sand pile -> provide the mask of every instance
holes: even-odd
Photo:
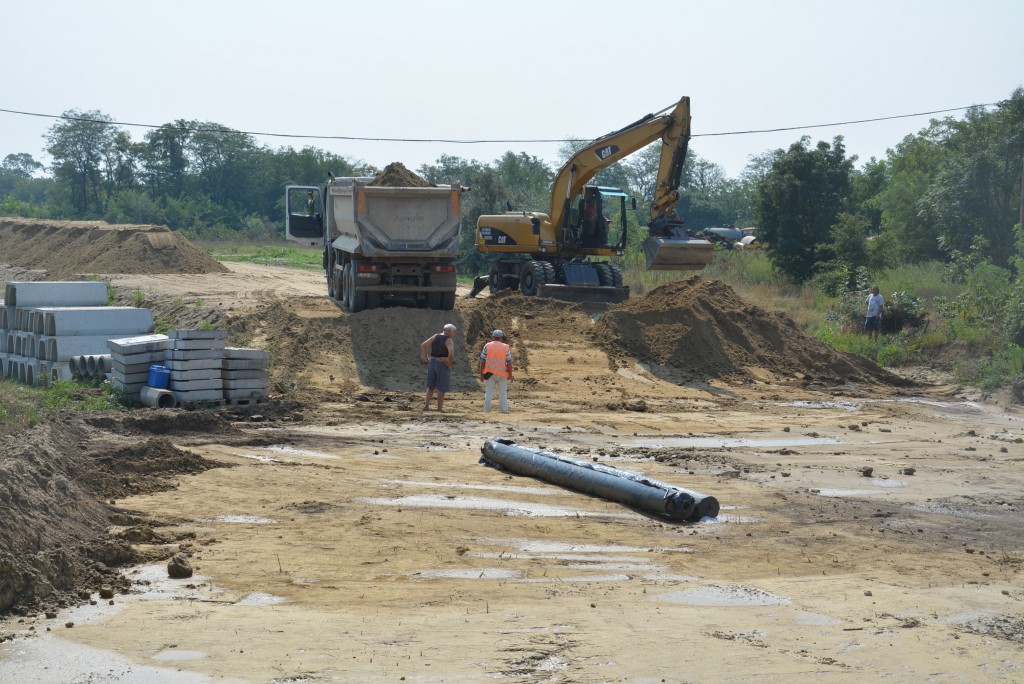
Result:
[[[764,377],[766,372],[776,379],[788,378],[806,382],[832,383],[905,384],[901,379],[862,357],[838,352],[826,344],[808,335],[786,316],[765,311],[742,301],[729,286],[717,281],[692,277],[666,284],[610,310],[594,327],[593,338],[612,358],[633,357],[650,364],[655,371],[682,381],[703,381],[720,378],[738,381]]]
[[[408,169],[401,162],[393,162],[375,176],[374,180],[367,185],[371,186],[392,187],[436,187],[436,185],[424,179]]]
[[[67,279],[77,274],[136,273],[209,273],[228,272],[225,267],[180,235],[162,226],[144,225],[112,225],[99,221],[70,222],[15,218],[0,218],[0,261],[17,267],[46,271],[49,279]]]

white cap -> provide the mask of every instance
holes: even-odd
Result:
[[[493,331],[492,336],[494,338],[503,338],[503,332],[499,329]]]

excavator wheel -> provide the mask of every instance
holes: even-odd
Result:
[[[528,260],[523,263],[520,278],[520,289],[523,295],[528,296],[535,296],[538,292],[539,288],[545,281],[543,263],[532,260]]]
[[[612,276],[612,284],[616,287],[620,287],[623,285],[624,279],[623,273],[620,267],[614,265],[610,265],[610,268]]]
[[[497,264],[494,264],[491,269],[489,279],[489,290],[492,295],[503,289],[502,284],[502,275],[501,270]]]
[[[598,277],[599,285],[604,286],[609,286],[613,285],[613,277],[610,265],[606,263],[599,263],[594,265]]]
[[[553,284],[558,282],[555,266],[550,262],[544,261],[546,262],[541,262],[543,267],[544,275],[544,282],[547,284]]]

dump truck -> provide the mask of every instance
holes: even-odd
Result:
[[[286,186],[286,236],[288,240],[306,245],[322,245],[328,296],[352,313],[379,307],[386,303],[443,310],[454,309],[456,286],[456,259],[459,253],[460,199],[464,188],[457,182],[450,185],[396,186],[379,184],[380,177],[331,177],[324,186]]]
[[[565,163],[554,177],[549,212],[507,210],[505,214],[481,215],[477,222],[476,248],[480,253],[496,255],[490,273],[477,277],[470,297],[488,287],[493,294],[503,289],[518,289],[526,296],[538,295],[573,301],[619,302],[629,297],[629,289],[622,283],[622,273],[616,265],[604,259],[623,255],[627,244],[626,195],[622,190],[589,184],[599,171],[660,139],[662,143],[647,236],[643,242],[647,270],[701,270],[710,262],[714,244],[684,226],[684,221],[675,215],[680,180],[690,137],[690,99],[684,96],[674,105],[590,142]]]

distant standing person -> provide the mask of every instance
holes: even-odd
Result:
[[[876,285],[871,287],[870,292],[866,300],[867,307],[866,318],[864,328],[867,333],[869,339],[875,339],[879,335],[884,299],[879,293],[879,287]]]
[[[509,411],[507,395],[508,384],[513,380],[512,367],[512,357],[509,345],[504,342],[502,330],[494,330],[492,334],[492,340],[484,345],[479,360],[479,370],[481,378],[485,381],[485,389],[484,412],[491,412],[494,388],[497,383],[499,394],[499,404],[500,412],[505,414]]]
[[[423,410],[429,410],[430,403],[436,390],[438,411],[443,411],[445,393],[450,389],[450,376],[454,358],[454,346],[452,338],[456,335],[456,326],[447,323],[443,328],[443,332],[432,336],[421,344],[421,360],[428,365],[426,383],[427,390]]]
[[[316,208],[316,204],[313,195],[312,191],[307,191],[307,213],[309,217],[313,217],[315,213]]]

